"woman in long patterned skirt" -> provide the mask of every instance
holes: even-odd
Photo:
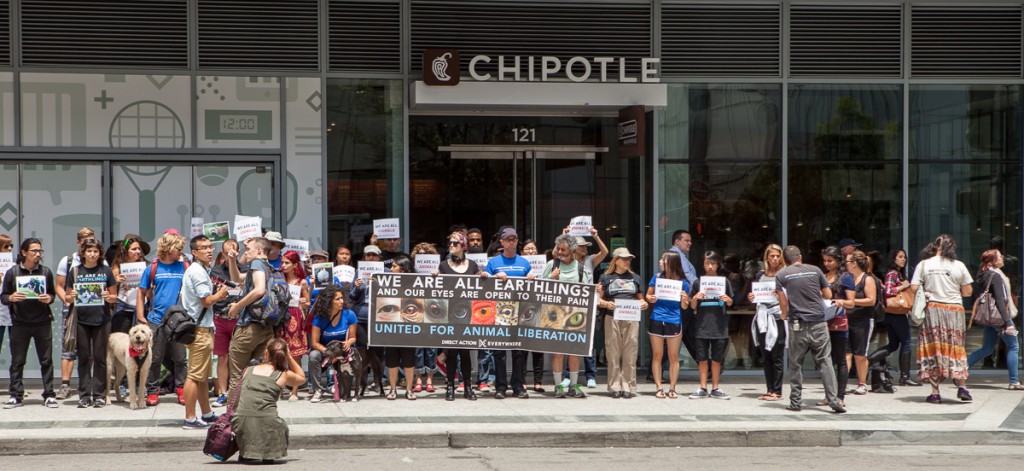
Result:
[[[965,313],[961,298],[971,296],[973,280],[965,265],[956,259],[956,241],[948,234],[941,234],[921,252],[924,260],[916,267],[911,284],[913,290],[924,289],[927,302],[924,321],[919,331],[918,352],[919,380],[931,384],[931,393],[925,400],[930,403],[941,403],[939,386],[947,379],[952,379],[958,387],[957,397],[964,402],[972,402],[972,396],[964,385],[968,375],[967,357],[964,345],[965,327]]]

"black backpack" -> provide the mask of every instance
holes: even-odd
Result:
[[[865,281],[868,277],[874,279],[876,287],[876,302],[871,311],[874,320],[876,324],[884,322],[885,316],[885,305],[884,284],[879,278],[872,274],[866,274],[862,279],[860,283],[860,287],[859,291],[863,292]]]

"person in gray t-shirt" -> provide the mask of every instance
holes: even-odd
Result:
[[[802,407],[802,364],[807,353],[812,353],[817,368],[821,375],[829,407],[836,413],[843,413],[847,411],[837,396],[837,387],[835,373],[832,368],[830,337],[824,317],[824,308],[823,301],[831,298],[831,290],[823,273],[816,267],[803,265],[800,249],[794,246],[788,246],[782,253],[787,266],[776,275],[776,288],[781,310],[780,319],[789,321],[790,336],[789,341],[789,368],[791,372],[791,387],[790,404],[787,409],[793,411],[800,411]]]

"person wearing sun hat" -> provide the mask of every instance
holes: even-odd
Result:
[[[637,392],[636,369],[640,324],[640,320],[616,320],[614,316],[616,299],[639,299],[641,312],[647,309],[647,303],[644,299],[644,289],[640,276],[632,271],[631,264],[635,257],[626,247],[619,247],[613,251],[611,261],[608,268],[599,280],[602,294],[599,304],[600,311],[598,322],[603,322],[605,335],[605,346],[608,365],[608,390],[612,398],[634,398]]]
[[[263,236],[271,243],[272,249],[267,255],[270,266],[279,270],[281,263],[281,255],[285,245],[283,238],[281,233],[276,231],[269,231]]]

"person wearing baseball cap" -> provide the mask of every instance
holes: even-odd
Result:
[[[850,238],[845,238],[840,240],[839,247],[844,256],[848,255],[854,251],[863,244],[857,243],[854,239]]]
[[[263,236],[271,243],[272,249],[267,255],[269,264],[275,269],[280,269],[281,261],[281,255],[282,249],[286,246],[281,233],[276,231],[269,231]]]
[[[499,233],[499,240],[502,250],[486,264],[485,270],[489,276],[495,276],[504,280],[514,276],[531,279],[535,276],[531,272],[532,268],[528,260],[518,254],[518,234],[514,227],[503,227]],[[529,395],[525,387],[525,371],[529,352],[524,350],[511,350],[512,360],[511,385],[506,375],[506,350],[493,350],[491,353],[494,360],[495,370],[495,389],[494,398],[499,399],[505,399],[510,385],[512,394],[521,399],[528,399]]]

